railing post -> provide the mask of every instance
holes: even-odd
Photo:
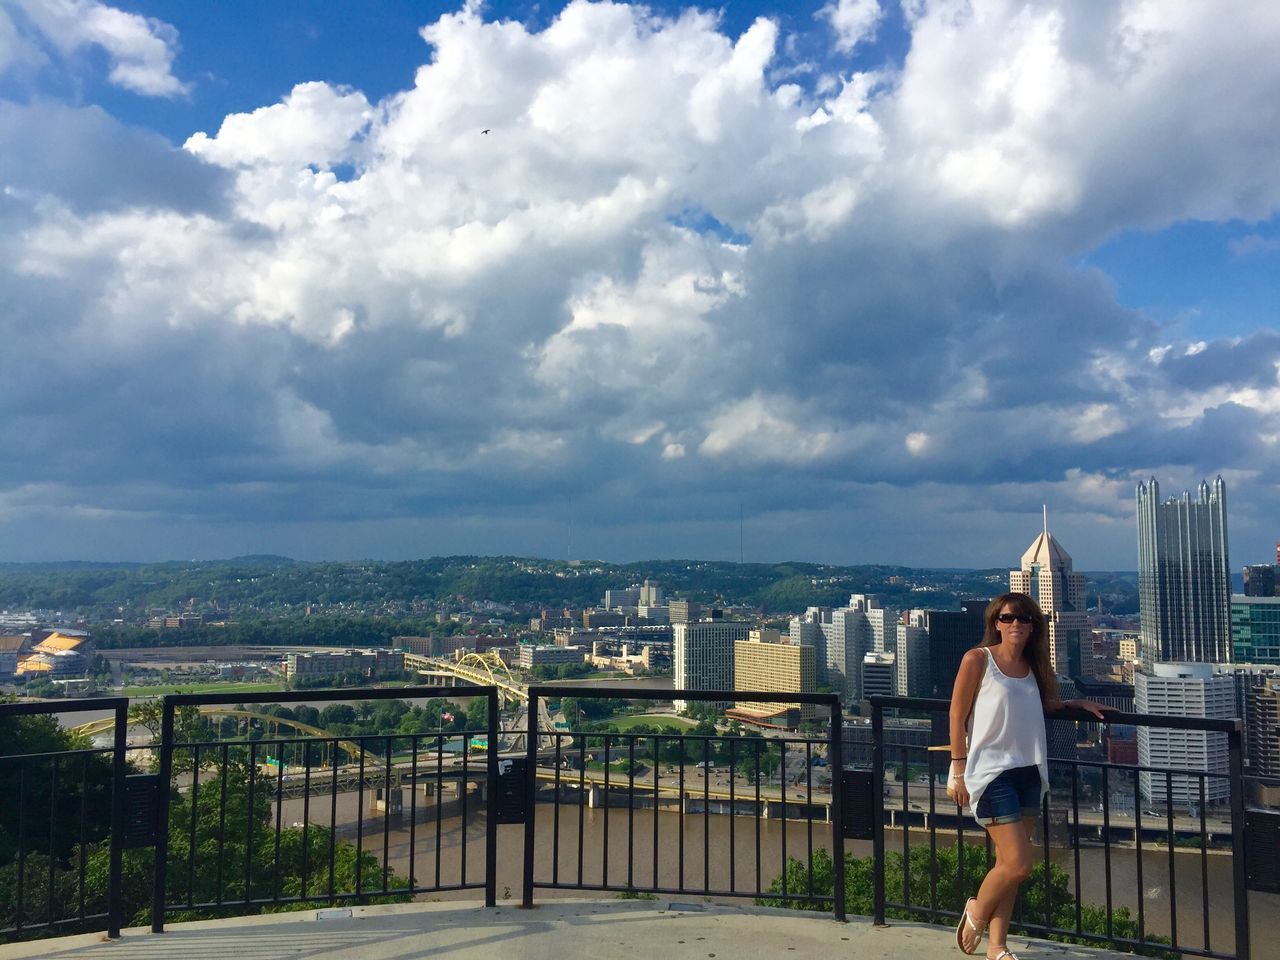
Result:
[[[122,922],[122,870],[124,819],[124,800],[126,777],[126,761],[128,700],[123,700],[115,706],[115,720],[113,734],[110,855],[108,902],[108,938],[119,938]]]
[[[834,919],[838,921],[846,921],[845,859],[844,854],[844,801],[842,744],[843,740],[843,712],[838,696],[832,695],[830,710],[831,733],[828,751],[828,764],[831,772],[832,794],[831,820],[832,824]]]
[[[1227,734],[1229,751],[1230,791],[1235,932],[1235,960],[1250,960],[1250,931],[1246,860],[1245,809],[1242,746],[1243,721],[1237,720],[1234,729]]]
[[[174,729],[174,704],[170,696],[163,697],[159,765],[159,794],[156,798],[156,826],[155,861],[152,912],[152,933],[160,933],[164,931],[169,823],[169,805]]]
[[[485,902],[487,907],[496,906],[497,835],[497,823],[499,804],[499,769],[497,751],[499,740],[499,698],[496,686],[490,686],[487,695],[488,713],[487,734],[488,740],[487,763],[487,788],[488,798],[486,812],[486,869]]]
[[[532,908],[533,902],[535,832],[535,813],[536,769],[538,738],[537,720],[540,689],[532,685],[528,690],[527,711],[525,788],[525,817],[522,908]]]
[[[885,904],[886,900],[885,881],[884,796],[883,707],[872,697],[871,708],[873,795],[872,808],[874,812],[873,835],[873,924],[880,926],[885,925]]]

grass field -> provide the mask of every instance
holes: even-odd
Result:
[[[285,685],[281,683],[227,682],[207,682],[188,684],[165,684],[125,686],[120,695],[127,697],[157,697],[177,693],[182,694],[205,693],[271,693],[280,692],[285,689]]]
[[[645,725],[665,730],[680,731],[688,730],[696,726],[696,722],[686,718],[669,715],[637,715],[625,717],[615,718],[608,724],[612,729],[622,733],[639,725]]]

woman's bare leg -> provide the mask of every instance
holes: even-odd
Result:
[[[988,930],[988,956],[993,956],[1006,947],[1007,935],[1019,886],[1030,874],[1034,866],[1030,840],[1036,820],[1028,817],[1019,822],[991,825],[987,827],[996,849],[996,862],[984,879],[977,895],[973,919],[981,930],[985,924]]]

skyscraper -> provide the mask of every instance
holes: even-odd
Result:
[[[1227,535],[1225,483],[1219,475],[1211,486],[1202,480],[1195,502],[1188,493],[1161,502],[1157,480],[1139,483],[1136,490],[1137,507],[1140,612],[1140,657],[1145,664],[1164,662],[1197,662],[1224,663],[1232,661],[1230,620],[1231,598]]]
[[[1191,775],[1172,775],[1169,779],[1157,772],[1139,772],[1139,782],[1143,799],[1153,803],[1193,804],[1198,802],[1201,786],[1199,773],[1227,774],[1229,761],[1227,734],[1140,726],[1137,731],[1139,763],[1142,767],[1179,768],[1191,771]],[[1214,674],[1206,663],[1157,663],[1149,671],[1139,671],[1135,676],[1135,712],[1184,717],[1221,719],[1235,716],[1234,680],[1228,674]],[[1204,779],[1205,800],[1211,805],[1229,799],[1232,784],[1224,776]]]
[[[1050,656],[1056,674],[1074,677],[1091,677],[1092,657],[1092,636],[1086,613],[1085,577],[1073,571],[1073,560],[1048,530],[1046,510],[1044,529],[1022,556],[1020,569],[1010,571],[1010,590],[1031,595],[1039,604],[1047,619]]]
[[[734,690],[734,642],[748,638],[750,625],[745,622],[718,620],[706,620],[673,625],[673,649],[674,685],[677,690]],[[687,701],[677,700],[674,704],[679,711],[687,708]],[[730,705],[727,701],[717,701],[713,705],[722,709]]]

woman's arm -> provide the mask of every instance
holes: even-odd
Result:
[[[1045,702],[1044,707],[1046,713],[1057,713],[1068,708],[1080,709],[1091,713],[1099,719],[1105,719],[1104,711],[1115,709],[1085,698],[1079,698],[1065,701],[1059,700],[1050,700]]]
[[[951,769],[956,778],[955,800],[959,806],[963,807],[969,804],[969,793],[964,781],[967,758],[967,727],[970,714],[985,665],[985,652],[979,648],[967,652],[962,659],[953,687],[949,716],[951,756]]]

